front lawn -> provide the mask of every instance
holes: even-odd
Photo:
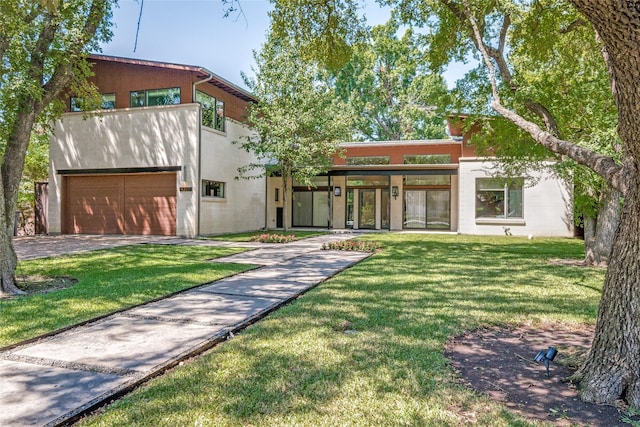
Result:
[[[453,426],[467,425],[518,426],[531,425],[495,403],[462,387],[442,354],[448,337],[482,325],[548,322],[594,323],[605,270],[550,264],[549,259],[583,257],[583,243],[576,240],[410,234],[375,234],[360,237],[381,242],[383,250],[326,282],[200,358],[149,383],[107,408],[104,413],[88,418],[82,425],[99,426],[131,425],[152,426],[196,425],[200,426],[277,425],[329,426],[414,425]]]
[[[72,287],[44,294],[0,300],[0,346],[8,345],[67,326],[191,287],[243,271],[251,267],[244,265],[206,262],[206,260],[241,252],[242,249],[161,245],[136,245],[81,254],[20,262],[16,274],[20,276],[38,275],[48,277],[71,276],[79,281]]]

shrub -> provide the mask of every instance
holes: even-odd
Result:
[[[288,243],[296,240],[295,235],[287,235],[271,233],[264,233],[256,235],[250,237],[250,241],[260,242],[265,243]]]
[[[322,249],[325,250],[331,250],[354,251],[369,252],[373,252],[377,251],[382,246],[377,242],[371,241],[343,240],[345,241],[336,241],[323,244]]]

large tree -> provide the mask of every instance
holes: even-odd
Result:
[[[349,139],[354,121],[349,106],[339,100],[328,82],[328,78],[315,61],[308,60],[291,40],[275,37],[271,34],[259,52],[255,52],[255,78],[245,78],[245,82],[259,102],[248,105],[247,123],[256,133],[237,141],[241,147],[256,155],[257,162],[243,167],[238,171],[245,177],[265,175],[280,175],[283,182],[283,225],[286,232],[288,227],[289,191],[292,178],[309,187],[313,177],[328,170],[332,156],[338,152],[340,142]]]
[[[354,46],[348,63],[335,72],[334,83],[341,98],[349,102],[357,113],[356,132],[355,139],[379,141],[390,140],[433,139],[445,137],[444,112],[448,104],[446,83],[439,73],[431,71],[419,36],[410,28],[405,29],[403,34],[399,37],[400,25],[397,18],[393,17],[385,24],[372,27],[370,37]]]
[[[89,94],[91,90],[85,83],[90,72],[86,57],[87,52],[99,49],[98,43],[110,38],[109,21],[114,0],[0,0],[0,149],[1,153],[0,176],[0,293],[5,294],[21,293],[15,285],[15,273],[17,259],[12,243],[15,210],[30,137],[35,125],[48,126],[62,111],[60,101],[62,94],[70,87],[79,93]]]
[[[491,108],[524,131],[537,143],[558,155],[567,157],[595,172],[611,187],[619,191],[624,196],[624,205],[615,237],[601,299],[593,344],[585,363],[573,378],[579,385],[582,398],[588,401],[614,403],[621,399],[636,407],[640,407],[640,295],[640,172],[640,84],[640,2],[625,0],[534,0],[525,2],[505,0],[389,0],[388,3],[398,4],[408,19],[430,24],[433,45],[444,59],[464,59],[470,49],[475,50],[486,66],[485,70],[491,81]],[[509,62],[509,48],[517,45],[520,35],[510,24],[511,20],[536,11],[540,7],[551,7],[559,14],[577,14],[573,26],[588,25],[599,42],[600,51],[592,54],[600,55],[608,71],[612,98],[618,111],[617,129],[620,142],[620,158],[584,147],[554,131],[547,107],[535,98],[530,100],[539,111],[536,117],[527,117],[528,112],[503,102],[505,74],[513,71]],[[541,25],[536,33],[527,36],[562,37],[562,28]],[[289,2],[276,1],[275,20],[276,28],[286,26],[286,22],[278,20],[281,8],[291,10]],[[305,35],[297,39],[303,41],[314,36],[322,40],[323,33],[310,26],[301,30]],[[342,9],[349,5],[355,8],[356,0],[326,2],[330,4],[340,3]]]

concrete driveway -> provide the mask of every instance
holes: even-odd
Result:
[[[257,264],[260,268],[199,286],[163,299],[80,324],[51,335],[0,349],[0,426],[54,426],[67,423],[85,412],[129,391],[148,379],[188,358],[232,337],[236,333],[334,275],[369,256],[368,253],[320,250],[323,243],[350,238],[354,235],[324,235],[287,244],[258,244],[254,250],[218,259],[214,261]],[[169,238],[90,236],[44,236],[35,238],[18,238],[16,244],[21,260],[131,244],[148,243],[240,246],[234,243]]]

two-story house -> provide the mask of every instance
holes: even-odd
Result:
[[[254,156],[232,143],[249,134],[249,129],[242,123],[248,102],[255,101],[250,93],[202,67],[181,65],[97,55],[91,55],[93,81],[102,95],[102,111],[89,115],[82,111],[82,99],[71,96],[68,100],[68,111],[58,123],[51,138],[49,192],[49,232],[76,234],[148,234],[190,236],[251,230],[264,227],[265,179],[237,180],[237,168],[254,161]]]
[[[145,234],[195,236],[283,227],[283,200],[281,179],[277,177],[247,180],[238,177],[238,168],[256,161],[254,156],[233,143],[252,132],[243,122],[248,103],[255,101],[251,94],[202,67],[94,55],[90,57],[95,75],[93,80],[102,95],[102,108],[97,114],[82,112],[83,100],[70,95],[67,110],[51,137],[49,195],[49,232],[80,234]],[[547,171],[541,170],[517,177],[496,176],[492,158],[479,158],[468,142],[469,136],[452,125],[450,138],[430,141],[398,141],[343,143],[341,156],[334,156],[332,169],[325,175],[316,177],[311,187],[294,182],[289,195],[289,227],[299,227],[443,231],[471,234],[493,234],[573,236],[571,187]]]

